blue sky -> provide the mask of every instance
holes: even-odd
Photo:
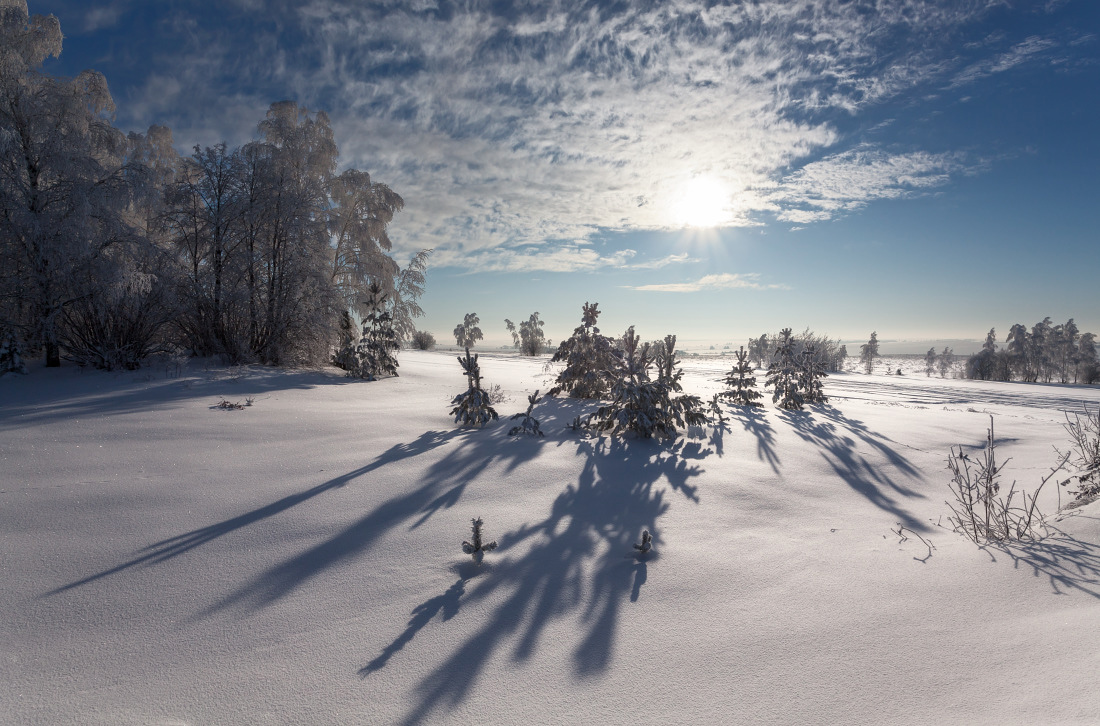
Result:
[[[554,341],[578,324],[583,301],[599,301],[603,331],[616,333],[633,323],[649,339],[676,332],[682,341],[733,342],[790,325],[857,341],[876,329],[883,340],[981,338],[990,327],[1074,317],[1082,330],[1100,333],[1100,141],[1100,4],[1092,0],[817,1],[699,2],[402,2],[199,0],[33,0],[30,13],[57,15],[67,39],[62,56],[47,67],[62,75],[93,67],[108,77],[123,129],[169,125],[179,148],[246,141],[272,101],[290,99],[330,115],[344,165],[364,169],[402,194],[408,204],[390,228],[399,262],[421,248],[434,248],[421,326],[443,341],[465,312],[477,312],[490,342],[504,342],[504,317],[517,321],[539,310]]]

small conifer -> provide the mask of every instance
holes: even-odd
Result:
[[[773,388],[773,401],[780,408],[791,410],[801,410],[803,403],[803,397],[799,391],[798,378],[798,367],[794,359],[793,346],[790,328],[784,328],[780,333],[770,366],[767,372],[766,385]]]
[[[479,517],[471,520],[472,524],[472,541],[463,541],[462,546],[463,552],[472,556],[479,562],[484,553],[489,552],[497,548],[498,545],[496,541],[484,543],[482,537],[483,520]]]
[[[474,425],[483,426],[491,420],[498,420],[498,413],[491,407],[489,393],[481,389],[481,377],[477,354],[471,356],[469,348],[465,348],[465,357],[457,357],[469,384],[467,391],[456,396],[452,401],[454,407],[450,413],[455,416],[455,422],[465,425]]]
[[[725,382],[728,389],[723,395],[729,399],[732,404],[740,406],[761,406],[760,400],[762,395],[757,388],[756,380],[749,359],[749,354],[742,345],[736,354],[736,361],[732,369],[726,376]]]
[[[529,405],[526,412],[514,414],[511,418],[514,420],[521,419],[520,424],[513,427],[508,432],[510,436],[523,434],[541,437],[544,435],[540,428],[540,422],[531,415],[534,407],[539,402],[538,389],[533,393],[528,396]]]
[[[652,537],[648,529],[644,529],[642,533],[641,543],[636,543],[632,546],[642,555],[643,555],[649,552],[652,546]]]

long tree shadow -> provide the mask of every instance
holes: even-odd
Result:
[[[144,548],[134,557],[126,562],[47,592],[44,596],[54,595],[124,571],[138,566],[157,564],[178,556],[221,537],[286,511],[323,493],[343,486],[390,463],[420,455],[463,435],[463,430],[425,432],[412,442],[395,445],[377,457],[371,463],[301,492],[284,497],[276,501],[223,521],[156,542]]]
[[[757,453],[758,459],[767,463],[772,469],[774,473],[779,474],[779,467],[780,461],[775,448],[775,433],[767,419],[766,415],[759,407],[737,406],[731,406],[732,418],[741,423],[745,431],[750,433],[757,439]]]
[[[857,440],[881,453],[892,469],[909,479],[919,479],[919,472],[904,455],[887,445],[888,439],[874,434],[861,422],[847,417],[830,407],[821,407],[814,410],[780,411],[780,416],[791,425],[800,438],[820,448],[822,456],[839,476],[854,490],[863,496],[870,502],[913,530],[928,531],[929,527],[901,505],[899,498],[924,498],[923,494],[900,482],[881,466],[876,467],[856,450]]]
[[[696,502],[699,493],[688,482],[703,470],[685,459],[698,459],[710,453],[698,444],[679,442],[668,449],[652,441],[628,441],[600,439],[579,441],[577,452],[585,461],[576,485],[569,485],[554,501],[546,518],[503,535],[497,553],[503,556],[465,597],[466,603],[486,600],[504,590],[509,595],[484,620],[481,627],[419,685],[420,700],[404,720],[406,724],[421,723],[439,709],[455,707],[466,699],[494,652],[511,642],[511,658],[518,663],[530,659],[552,621],[579,616],[584,624],[572,656],[573,671],[581,678],[605,672],[612,661],[618,622],[625,603],[638,601],[649,574],[646,563],[633,557],[633,545],[644,527],[653,533],[654,547],[647,559],[655,562],[662,541],[655,520],[669,508],[661,481]]]
[[[231,607],[242,606],[255,611],[280,599],[328,569],[367,554],[386,533],[407,522],[410,530],[419,527],[439,511],[454,506],[461,498],[467,486],[491,467],[502,467],[504,474],[510,473],[521,464],[536,457],[548,438],[508,437],[506,423],[501,422],[484,430],[466,430],[454,432],[455,448],[431,464],[420,480],[420,486],[383,503],[330,538],[266,570],[200,615],[207,616]],[[554,406],[552,401],[547,412],[570,407]]]

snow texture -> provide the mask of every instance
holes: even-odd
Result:
[[[452,355],[405,350],[401,376],[367,384],[333,369],[288,371],[256,368],[117,373],[40,368],[0,381],[0,724],[339,724],[600,723],[1082,724],[1099,722],[1100,502],[1054,520],[1058,532],[1039,543],[981,548],[936,524],[947,515],[947,453],[953,444],[978,452],[993,413],[1006,480],[1031,490],[1066,443],[1064,411],[1100,403],[1097,388],[928,378],[916,357],[913,376],[834,374],[825,382],[830,404],[794,411],[733,407],[730,430],[665,440],[580,436],[564,426],[597,404],[577,399],[548,399],[538,408],[546,437],[509,438],[505,421],[477,429],[455,427],[446,410],[458,373]],[[553,381],[540,360],[483,353],[480,365],[516,402]],[[721,390],[732,360],[685,360],[683,389],[707,399]],[[455,545],[474,517],[483,517],[499,546],[479,567]],[[653,535],[653,549],[642,559],[633,548],[643,528]],[[230,414],[210,409],[220,399],[255,403]],[[637,665],[657,658],[661,677],[639,679]],[[1054,514],[1060,491],[1047,487],[1039,506]]]

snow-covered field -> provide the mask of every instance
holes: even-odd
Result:
[[[946,455],[951,444],[980,446],[993,413],[1006,477],[1031,490],[1056,461],[1052,445],[1066,446],[1063,411],[1100,403],[1098,389],[843,373],[825,380],[831,404],[799,412],[733,412],[729,431],[667,442],[591,439],[564,428],[591,403],[553,399],[537,406],[545,439],[509,439],[505,420],[481,430],[457,429],[447,403],[466,383],[452,354],[405,351],[398,378],[372,383],[343,379],[338,371],[208,370],[114,374],[43,369],[0,381],[0,724],[574,724],[715,723],[1032,724],[1100,722],[1100,502],[1053,520],[1057,533],[1034,545],[980,549],[946,529]],[[496,407],[503,418],[526,408],[525,393],[549,387],[543,361],[487,353],[481,357],[483,376],[511,398]],[[686,362],[685,388],[706,397],[719,390],[728,360],[699,359]],[[500,547],[478,567],[459,548],[478,515]],[[654,532],[655,549],[643,561],[631,555],[644,527]],[[1049,486],[1042,506],[1055,515],[1059,493]],[[893,534],[899,522],[935,545]],[[215,408],[222,399],[254,403],[238,411]]]

